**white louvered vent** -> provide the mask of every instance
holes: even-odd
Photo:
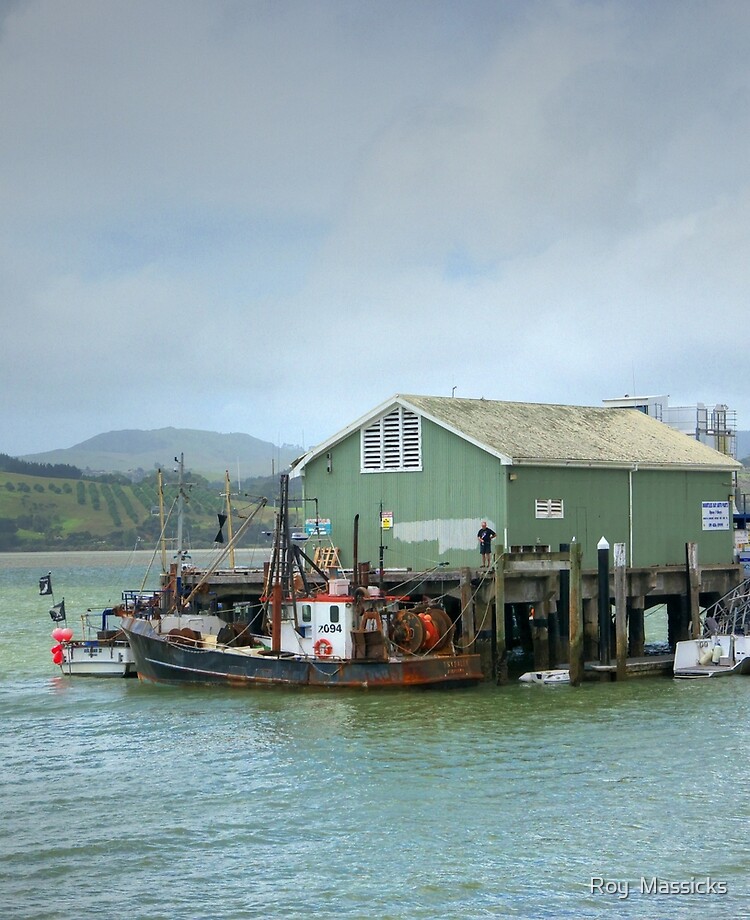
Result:
[[[402,407],[398,407],[361,431],[362,472],[371,472],[421,470],[421,431],[420,416]]]
[[[549,519],[553,518],[560,519],[564,518],[564,508],[562,499],[537,499],[535,503],[535,517],[538,519]]]

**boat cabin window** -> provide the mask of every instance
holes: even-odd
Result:
[[[339,623],[339,609],[338,605],[330,605],[330,623]]]
[[[312,619],[311,609],[311,605],[307,604],[302,605],[302,623],[311,623]]]

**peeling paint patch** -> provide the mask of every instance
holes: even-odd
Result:
[[[432,542],[437,541],[439,554],[443,554],[452,550],[474,550],[478,549],[477,534],[481,524],[481,520],[476,518],[462,519],[437,519],[424,521],[402,522],[394,524],[393,533],[395,539],[410,544],[414,544],[428,541]],[[493,530],[497,530],[493,521],[487,519],[489,525]]]

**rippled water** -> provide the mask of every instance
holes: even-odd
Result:
[[[99,918],[235,920],[246,918],[569,918],[610,916],[680,918],[749,916],[748,757],[750,678],[687,683],[661,679],[553,688],[517,685],[452,692],[358,693],[163,687],[132,681],[59,678],[51,662],[48,599],[38,596],[37,577],[52,570],[56,601],[64,594],[69,613],[118,599],[121,587],[140,587],[143,559],[127,573],[128,554],[0,555],[0,899],[0,915],[24,920]],[[641,894],[640,878],[704,886],[707,875],[727,893]],[[591,877],[630,887],[629,898],[591,890]]]

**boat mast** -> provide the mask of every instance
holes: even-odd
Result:
[[[271,586],[271,625],[272,651],[278,654],[281,650],[282,598],[291,596],[295,625],[297,621],[296,597],[292,570],[294,559],[290,535],[288,508],[288,474],[281,474],[279,507],[276,519],[276,526],[273,551],[269,573],[269,582]]]
[[[160,531],[161,560],[162,566],[162,572],[167,573],[166,543],[165,532],[164,501],[164,495],[163,476],[162,469],[158,468],[158,495],[159,509]]]
[[[235,561],[233,535],[231,501],[231,488],[229,472],[225,470],[225,489],[227,526],[228,528],[229,556],[231,570],[235,568]]]
[[[182,564],[183,554],[183,528],[184,506],[184,490],[183,486],[184,474],[184,453],[181,453],[179,459],[175,456],[175,461],[179,463],[178,470],[177,520],[177,547],[176,547],[178,563]]]

